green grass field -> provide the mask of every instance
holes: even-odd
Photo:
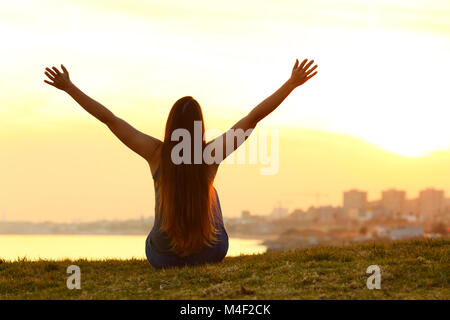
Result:
[[[21,261],[9,262],[0,260],[0,299],[450,299],[450,280],[450,240],[446,240],[427,240],[387,243],[366,244],[338,247],[316,247],[300,250],[273,252],[264,254],[227,258],[220,264],[162,270],[154,270],[146,260],[65,261]],[[73,263],[81,268],[81,290],[68,290],[65,282],[69,276],[66,272],[66,268]],[[378,265],[381,269],[381,290],[369,290],[366,286],[367,277],[366,270],[369,265]]]

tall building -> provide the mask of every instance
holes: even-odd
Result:
[[[419,196],[419,213],[422,217],[426,218],[430,218],[440,214],[444,208],[445,204],[444,197],[444,190],[437,190],[432,188],[428,188],[428,189],[420,191]]]
[[[357,219],[361,213],[363,213],[367,208],[367,192],[360,191],[352,189],[343,193],[343,209],[348,218]]]
[[[403,212],[404,212],[405,208],[406,197],[406,193],[407,192],[394,189],[390,189],[388,190],[382,191],[382,197],[381,202],[387,214],[396,216]]]
[[[419,213],[419,199],[417,198],[413,198],[415,199],[406,199],[405,202],[404,207],[404,211],[403,211],[406,215],[413,216],[417,216]]]
[[[450,198],[445,198],[444,203],[444,212],[449,212],[450,210]]]
[[[269,216],[269,219],[276,220],[276,219],[280,219],[288,217],[289,213],[288,208],[286,208],[279,206],[280,207],[275,207],[272,211]]]

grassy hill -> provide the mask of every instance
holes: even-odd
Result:
[[[62,261],[22,261],[9,262],[0,260],[0,299],[450,299],[450,240],[446,240],[428,240],[388,243],[365,244],[341,247],[316,247],[305,249],[227,258],[221,264],[176,269],[156,270],[151,267],[146,260]],[[73,263],[81,268],[81,290],[69,290],[66,286],[66,268]],[[366,286],[367,275],[366,270],[369,265],[378,265],[381,269],[381,290],[368,290]]]

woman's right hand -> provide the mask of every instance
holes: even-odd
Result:
[[[52,81],[44,80],[44,82],[57,88],[61,90],[66,91],[72,84],[67,69],[61,64],[62,73],[56,67],[52,67],[51,69],[47,67],[45,73],[45,75]]]
[[[314,63],[314,59],[308,62],[308,59],[304,59],[302,63],[299,66],[299,62],[297,58],[296,61],[292,71],[291,77],[288,81],[295,87],[297,87],[303,84],[317,74],[317,71],[313,72],[317,67],[317,65],[315,65],[311,68],[312,64]]]

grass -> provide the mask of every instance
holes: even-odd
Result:
[[[450,295],[450,240],[423,240],[364,244],[340,247],[320,247],[227,258],[220,264],[162,270],[154,270],[146,260],[109,260],[99,261],[77,260],[49,261],[45,260],[35,261],[20,260],[11,262],[0,260],[0,299],[449,299]],[[66,286],[67,277],[66,268],[73,263],[81,268],[81,290],[69,290]],[[367,279],[366,268],[371,265],[378,265],[381,269],[381,290],[367,290],[366,283]]]

